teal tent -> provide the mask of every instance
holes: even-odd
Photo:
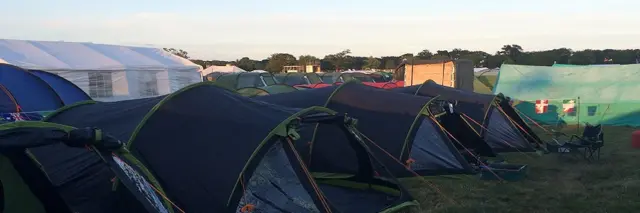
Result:
[[[554,67],[542,66],[503,65],[500,70],[494,91],[495,94],[502,93],[519,101],[514,102],[515,108],[528,117],[539,122],[550,124],[572,124],[588,122],[593,124],[600,123],[607,125],[621,125],[640,126],[640,82],[640,65],[592,66],[558,66]]]

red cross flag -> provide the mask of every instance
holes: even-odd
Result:
[[[548,108],[548,100],[536,100],[535,110],[537,114],[543,114],[543,113],[547,112]]]
[[[570,100],[563,100],[563,112],[567,113],[571,113],[575,112],[575,107],[576,101],[572,99],[568,99]]]

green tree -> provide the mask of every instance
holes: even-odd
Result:
[[[181,57],[187,59],[189,59],[188,52],[184,50],[180,49],[170,48],[163,48],[164,51],[168,52]]]
[[[570,62],[571,64],[582,65],[597,64],[596,51],[588,49],[584,50],[575,52],[570,58]]]
[[[258,62],[247,57],[244,57],[236,61],[235,65],[244,70],[250,71],[255,70],[256,70],[256,62]]]
[[[378,59],[372,56],[369,57],[365,59],[365,63],[363,67],[361,68],[366,69],[378,69],[380,67],[381,63]]]
[[[266,70],[273,73],[277,73],[282,72],[284,66],[294,65],[298,63],[297,62],[296,57],[290,54],[286,53],[276,53],[271,55],[272,56],[268,58],[268,62],[266,65],[265,70]]]
[[[412,61],[414,59],[414,55],[411,53],[406,53],[400,56],[401,60],[405,60],[406,59],[408,61]]]
[[[352,69],[361,70],[362,70],[365,65],[366,65],[366,61],[368,57],[354,56],[349,56],[348,59],[348,63],[347,67]]]
[[[309,55],[300,55],[298,59],[298,64],[303,66],[306,65],[315,65],[320,63],[320,59],[317,58],[317,57]]]
[[[504,45],[498,53],[499,55],[503,55],[509,57],[510,60],[511,58],[511,61],[517,62],[519,56],[521,56],[523,52],[523,48],[520,45],[514,44],[510,45]]]
[[[416,55],[417,58],[422,59],[432,59],[432,58],[434,54],[428,50],[426,49],[424,50],[423,50]]]
[[[348,69],[351,57],[348,55],[352,53],[351,52],[349,48],[338,53],[325,56],[322,60],[330,63],[332,67],[336,70],[341,70]]]
[[[487,53],[482,51],[470,51],[470,52],[464,55],[460,56],[461,59],[467,59],[473,61],[475,67],[486,67],[486,59],[490,54]]]
[[[396,69],[397,67],[396,60],[392,59],[386,59],[385,63],[385,67],[383,68],[388,69]]]
[[[498,68],[502,65],[502,64],[507,58],[508,57],[504,56],[496,54],[497,55],[490,55],[485,59],[486,67],[491,69]]]
[[[438,50],[437,52],[436,50],[436,54],[431,58],[436,59],[450,59],[451,57],[451,56],[448,50]]]

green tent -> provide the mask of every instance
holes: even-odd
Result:
[[[572,124],[588,122],[593,124],[600,123],[607,125],[623,125],[640,126],[640,69],[640,65],[594,66],[568,66],[562,67],[507,65],[502,65],[494,90],[495,94],[502,93],[517,100],[514,104],[521,113],[535,120],[548,124]]]
[[[474,81],[473,82],[474,88],[474,92],[484,94],[492,94],[492,89],[488,87],[482,82],[480,81],[478,77],[475,77]]]
[[[277,85],[272,85],[264,87],[247,87],[236,90],[237,93],[243,96],[248,97],[262,96],[266,95],[284,93],[296,91],[299,90],[296,88],[288,85],[282,84],[275,84]]]

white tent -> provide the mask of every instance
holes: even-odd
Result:
[[[229,73],[246,72],[246,71],[238,67],[233,65],[228,64],[225,66],[210,66],[205,69],[201,71],[201,75],[204,76],[205,76],[211,73]]]
[[[88,43],[41,41],[33,41],[0,39],[0,63],[7,63],[27,69],[41,70],[57,74],[67,79],[80,87],[95,100],[106,101],[113,101],[149,97],[167,94],[178,90],[190,84],[202,81],[198,72],[202,67],[190,61],[157,48],[137,47],[130,47],[111,45]]]

